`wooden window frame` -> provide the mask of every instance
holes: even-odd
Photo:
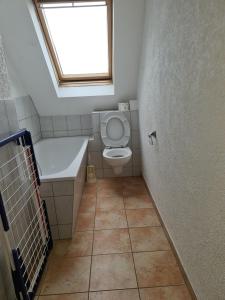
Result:
[[[55,74],[59,85],[63,86],[98,85],[111,84],[113,79],[112,69],[113,59],[112,51],[113,41],[112,42],[113,36],[113,0],[106,0],[107,9],[108,27],[108,59],[109,71],[108,73],[100,74],[64,75],[61,68],[59,58],[58,58],[56,49],[54,48],[54,44],[50,36],[48,28],[45,19],[44,15],[40,6],[40,4],[48,3],[52,3],[77,2],[99,2],[102,0],[70,0],[72,1],[66,0],[33,0],[38,18],[42,29],[46,44],[47,48],[48,49]]]

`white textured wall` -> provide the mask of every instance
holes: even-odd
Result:
[[[143,53],[140,71],[139,97],[140,105],[140,120],[144,175],[153,195],[162,217],[175,245],[184,267],[199,299],[204,300],[225,300],[225,294],[225,0],[146,0],[146,18]],[[148,144],[147,133],[153,130],[157,130],[158,143],[155,147]]]

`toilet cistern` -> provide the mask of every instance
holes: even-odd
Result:
[[[117,111],[111,111],[113,112],[108,112],[102,117],[101,124],[101,135],[102,141],[105,146],[103,153],[103,157],[106,162],[112,167],[115,174],[118,175],[122,173],[123,168],[130,160],[132,156],[132,150],[127,146],[129,142],[130,138],[130,127],[129,123],[123,112]]]

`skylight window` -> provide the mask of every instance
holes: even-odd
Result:
[[[60,84],[69,83],[86,83],[112,80],[112,0],[101,1],[85,0],[69,1],[63,0],[59,1],[43,0],[34,0],[43,30],[56,72]]]

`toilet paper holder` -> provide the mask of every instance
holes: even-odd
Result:
[[[157,135],[156,131],[154,131],[149,134],[148,135],[150,144],[153,145],[154,145],[154,141],[157,139]]]

